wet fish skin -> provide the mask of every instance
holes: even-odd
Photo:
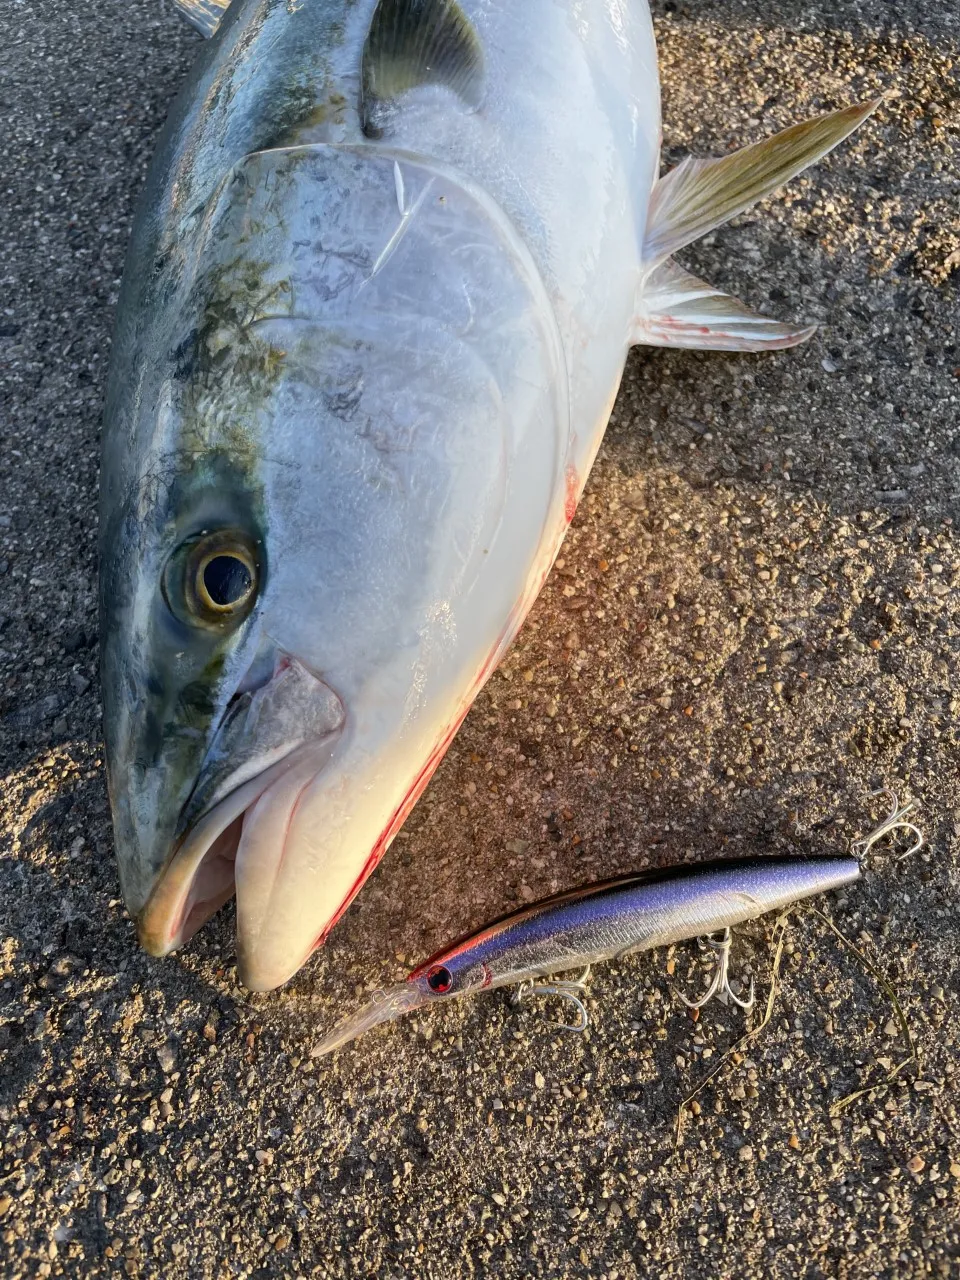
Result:
[[[851,884],[861,876],[858,860],[848,856],[749,858],[712,862],[646,872],[559,894],[513,913],[438,951],[410,973],[405,983],[381,993],[375,1002],[331,1031],[312,1051],[320,1057],[382,1022],[428,1004],[562,972],[724,930],[814,895]]]
[[[175,103],[151,170],[124,273],[105,414],[101,500],[103,684],[109,784],[124,895],[149,952],[175,950],[236,886],[239,972],[246,985],[265,990],[286,981],[327,933],[391,841],[536,595],[563,536],[618,384],[632,315],[637,234],[632,192],[649,189],[656,167],[658,92],[649,15],[641,4],[615,33],[600,2],[584,36],[553,1],[468,6],[487,54],[483,112],[469,112],[432,87],[398,105],[381,140],[366,137],[359,112],[362,55],[374,0],[234,0]],[[211,531],[233,531],[256,555],[254,607],[220,626],[192,625],[168,568]],[[534,43],[544,79],[537,94],[518,89]],[[570,164],[556,166],[542,147],[555,134]],[[608,101],[596,99],[594,68],[604,63]],[[294,667],[288,699],[269,692]],[[242,768],[234,773],[230,743],[244,741]]]

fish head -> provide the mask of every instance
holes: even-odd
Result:
[[[552,309],[530,256],[501,211],[457,176],[409,157],[365,148],[320,146],[251,155],[226,178],[192,233],[180,237],[175,283],[149,323],[127,314],[144,303],[132,288],[122,302],[106,421],[102,499],[101,613],[108,778],[124,895],[148,951],[162,955],[180,946],[235,891],[239,977],[252,989],[271,989],[292,976],[339,918],[398,830],[540,587],[564,529],[564,473],[569,433],[565,367]]]
[[[268,780],[305,756],[329,751],[343,722],[343,709],[335,693],[317,675],[263,631],[262,606],[270,571],[260,488],[251,483],[241,461],[218,449],[191,453],[188,466],[167,454],[163,479],[140,485],[133,501],[119,505],[105,522],[102,558],[102,669],[108,784],[116,831],[122,889],[129,908],[140,918],[141,937],[148,950],[163,953],[177,947],[234,892],[233,864],[244,800],[250,801]]]

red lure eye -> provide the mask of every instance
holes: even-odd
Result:
[[[428,986],[434,993],[441,994],[445,993],[450,989],[453,979],[449,970],[441,965],[435,965],[428,971],[426,978]]]

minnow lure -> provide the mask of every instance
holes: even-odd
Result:
[[[442,949],[410,973],[405,981],[378,993],[367,1006],[341,1022],[310,1051],[314,1058],[332,1052],[375,1026],[431,1004],[501,986],[518,985],[515,1003],[533,994],[564,997],[578,1007],[580,1022],[569,1030],[586,1030],[588,1016],[579,997],[592,964],[698,937],[722,935],[710,943],[718,952],[718,972],[698,1007],[716,995],[748,1008],[753,999],[739,1000],[728,986],[729,928],[804,899],[857,881],[861,865],[853,856],[824,856],[811,858],[783,857],[728,860],[634,874],[555,895],[511,914]],[[536,979],[583,968],[585,972],[574,980],[543,984]]]

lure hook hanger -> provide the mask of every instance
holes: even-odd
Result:
[[[868,794],[870,799],[885,795],[891,798],[892,804],[891,813],[885,820],[866,836],[852,843],[850,847],[851,853],[860,858],[864,858],[875,843],[891,832],[902,829],[911,832],[915,838],[914,844],[901,856],[905,858],[917,852],[925,842],[923,834],[915,824],[905,819],[917,808],[916,801],[911,799],[901,806],[897,794],[890,788],[880,788]]]
[[[706,1006],[714,997],[726,1005],[731,1001],[743,1010],[748,1011],[755,1005],[755,992],[754,981],[751,976],[749,996],[744,1000],[737,996],[730,986],[729,963],[733,937],[729,926],[718,935],[710,935],[704,939],[701,945],[706,945],[717,953],[717,962],[712,979],[705,993],[699,1000],[693,1001],[678,992],[680,998],[687,1007],[693,1009],[700,1009]]]
[[[589,1015],[580,997],[586,992],[586,986],[592,967],[588,964],[579,977],[570,981],[544,982],[530,978],[525,979],[519,984],[511,999],[511,1004],[517,1008],[527,999],[534,996],[545,997],[555,996],[570,1001],[578,1011],[579,1021],[572,1024],[564,1023],[552,1024],[558,1028],[581,1034],[587,1030],[590,1024]]]

